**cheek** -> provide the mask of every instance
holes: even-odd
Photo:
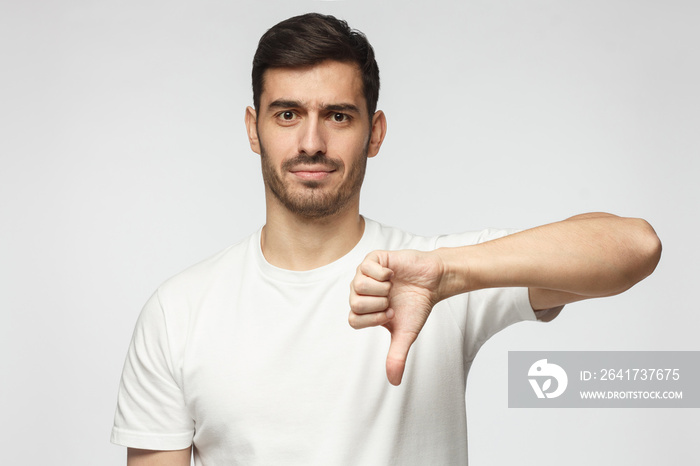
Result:
[[[329,148],[334,147],[337,151],[339,155],[342,154],[343,158],[352,158],[360,154],[364,154],[368,146],[369,138],[364,135],[352,134],[340,135],[333,140],[333,144],[329,144]]]
[[[279,163],[297,154],[296,147],[291,136],[287,134],[281,133],[273,134],[260,134],[259,138],[261,146],[267,157],[271,163]]]

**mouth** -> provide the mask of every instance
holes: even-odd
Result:
[[[289,172],[295,176],[303,180],[313,180],[315,181],[322,180],[328,177],[337,170],[325,166],[303,165],[292,168]]]

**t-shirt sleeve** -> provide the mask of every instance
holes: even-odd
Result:
[[[464,346],[465,357],[469,360],[473,359],[480,347],[493,335],[514,323],[527,320],[537,320],[537,316],[530,305],[528,289],[524,287],[512,287],[510,288],[494,288],[478,290],[453,297],[448,300],[449,309],[460,326],[464,335]],[[476,244],[503,237],[518,231],[489,229],[484,231],[442,236],[437,238],[436,247],[456,247]]]
[[[461,299],[451,303],[450,309],[455,315],[459,315],[462,322],[462,328],[465,336],[464,343],[464,351],[468,360],[473,359],[479,349],[487,340],[500,331],[515,323],[523,321],[533,321],[537,318],[530,305],[527,288],[514,287],[512,288],[495,288],[480,290],[469,293]]]
[[[174,450],[186,448],[191,445],[194,432],[194,422],[186,407],[179,370],[173,360],[167,320],[157,292],[148,301],[139,316],[127,355],[122,375],[118,396],[118,402],[111,437],[113,443],[134,448],[154,450]]]

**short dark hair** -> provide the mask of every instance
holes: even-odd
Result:
[[[363,89],[370,120],[376,110],[379,93],[379,71],[372,47],[363,33],[350,28],[346,21],[337,19],[333,16],[314,13],[308,13],[285,20],[272,27],[261,37],[253,60],[252,77],[253,97],[254,107],[258,112],[263,88],[265,71],[270,68],[312,66],[328,59],[357,64],[362,74]]]

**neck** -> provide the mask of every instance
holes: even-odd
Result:
[[[360,240],[364,231],[364,220],[359,214],[359,205],[357,207],[330,217],[317,219],[297,216],[286,211],[277,213],[268,208],[266,223],[262,231],[261,240],[261,245],[264,257],[270,264],[284,269],[300,271],[314,269],[328,264],[340,258],[349,252]]]

